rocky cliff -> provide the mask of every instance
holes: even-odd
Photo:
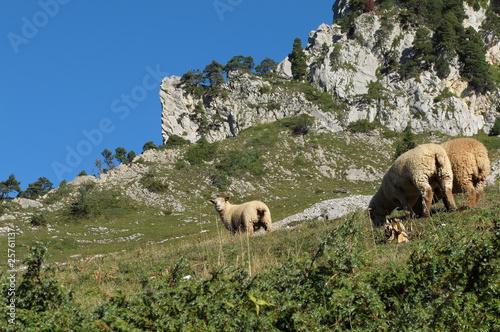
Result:
[[[403,78],[396,72],[384,72],[389,55],[401,63],[413,53],[412,46],[418,26],[402,25],[394,13],[390,16],[377,11],[371,11],[355,18],[349,31],[344,31],[339,24],[322,24],[317,31],[311,31],[305,52],[309,71],[308,81],[320,92],[327,92],[341,107],[333,112],[321,108],[296,89],[291,89],[285,83],[292,80],[290,56],[283,60],[278,66],[277,73],[282,81],[282,85],[256,75],[234,71],[228,74],[227,83],[223,84],[224,96],[208,98],[197,97],[187,93],[180,83],[180,77],[166,77],[161,84],[160,96],[162,104],[162,134],[165,142],[172,135],[179,135],[193,142],[205,136],[210,142],[238,135],[240,131],[253,125],[303,113],[316,117],[318,129],[334,132],[340,131],[349,123],[362,119],[377,121],[394,131],[402,131],[410,123],[414,132],[437,131],[450,135],[474,135],[481,130],[488,132],[499,115],[500,90],[496,89],[483,94],[477,93],[460,74],[462,64],[456,59],[451,59],[449,76],[442,79],[438,77],[434,66],[421,72],[417,77]],[[493,65],[500,63],[500,37],[482,30],[481,26],[485,19],[485,9],[475,10],[464,3],[466,17],[463,21],[464,27],[471,27],[480,32],[486,46],[486,60]],[[338,0],[334,6],[334,18],[342,18],[350,12],[350,0]]]

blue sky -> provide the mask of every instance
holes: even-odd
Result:
[[[1,0],[0,5],[0,122],[2,137],[0,141],[0,181],[6,180],[13,173],[23,189],[43,175],[57,186],[63,178],[70,181],[84,169],[90,175],[96,160],[105,148],[113,152],[118,146],[141,154],[144,142],[151,141],[158,145],[162,144],[161,129],[161,106],[158,95],[161,78],[165,76],[180,75],[192,69],[202,69],[214,59],[224,65],[235,55],[252,56],[257,64],[267,56],[280,63],[291,51],[295,37],[301,38],[305,48],[309,32],[323,23],[331,24],[333,0],[308,1],[288,0],[197,0],[170,1],[164,0],[136,1],[128,0]]]

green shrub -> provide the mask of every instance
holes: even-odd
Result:
[[[40,212],[39,213],[32,216],[30,222],[32,226],[37,227],[42,226],[46,226],[47,224],[47,213],[45,210]]]
[[[373,130],[377,127],[377,123],[375,122],[370,122],[366,119],[361,119],[351,123],[347,126],[347,129],[353,132],[366,133]]]
[[[315,88],[309,83],[302,83],[300,86],[300,90],[304,95],[307,100],[317,105],[321,109],[326,112],[330,111],[334,111],[337,106],[333,99],[332,95],[327,92],[319,91]]]
[[[308,115],[302,114],[302,115],[285,119],[284,123],[283,121],[283,126],[290,128],[291,128],[293,136],[294,135],[307,135],[312,129],[314,125],[314,118]]]
[[[143,152],[148,151],[146,150],[156,149],[157,149],[157,148],[156,144],[152,141],[150,141],[146,142],[143,146]]]
[[[140,184],[151,192],[156,193],[163,193],[167,191],[168,189],[168,185],[158,178],[158,174],[155,172],[151,170],[150,170],[144,174],[139,181]]]
[[[500,117],[498,118],[496,118],[496,119],[490,133],[491,136],[496,136],[500,135]]]
[[[0,307],[0,324],[6,331],[51,330],[175,331],[179,330],[208,331],[319,331],[327,330],[386,331],[453,331],[474,330],[495,331],[500,329],[500,304],[498,298],[500,290],[500,224],[496,219],[498,207],[495,211],[485,211],[477,216],[487,228],[468,228],[463,225],[442,225],[437,214],[431,222],[433,234],[404,245],[384,244],[376,247],[372,235],[363,225],[367,221],[358,214],[350,215],[308,245],[306,250],[292,254],[278,264],[251,276],[246,267],[230,267],[212,266],[206,278],[186,280],[185,276],[193,273],[196,263],[189,265],[182,259],[175,264],[157,270],[140,278],[143,290],[129,296],[119,292],[103,296],[97,305],[85,309],[62,287],[54,265],[43,265],[48,247],[44,244],[30,248],[30,253],[22,264],[28,266],[16,288],[16,320],[13,326],[7,325],[7,307]],[[7,295],[11,283],[3,275],[0,293]],[[319,227],[317,223],[308,223],[303,229]],[[454,220],[473,226],[473,222],[464,216],[468,220]],[[271,239],[262,242],[266,249]],[[388,261],[387,254],[397,257]],[[73,245],[70,240],[64,245]]]
[[[409,150],[413,149],[417,145],[414,139],[413,133],[412,133],[410,124],[408,124],[403,133],[403,139],[397,144],[395,152],[392,160],[396,160],[400,155]]]
[[[81,185],[78,189],[76,200],[70,204],[67,214],[71,217],[76,218],[82,218],[90,216],[94,216],[94,217],[103,215],[104,213],[109,214],[109,211],[117,211],[122,208],[125,204],[118,191],[114,190],[96,190],[94,182],[88,182]]]
[[[281,109],[281,105],[278,103],[274,101],[268,101],[266,105],[266,108],[271,111],[274,110],[279,110]]]
[[[69,214],[75,217],[83,217],[89,215],[91,211],[87,190],[83,185],[78,188],[77,198],[76,201],[71,204],[69,210]]]
[[[213,160],[218,149],[218,142],[210,143],[204,138],[200,138],[195,145],[191,146],[187,151],[185,157],[188,162],[192,165],[201,165],[203,162]]]
[[[224,191],[231,183],[229,176],[233,176],[247,172],[251,173],[252,175],[259,176],[264,174],[259,152],[255,150],[248,151],[250,152],[234,151],[230,151],[219,163],[215,165],[216,171],[212,176],[212,184]]]
[[[185,139],[180,136],[176,135],[170,135],[168,139],[165,143],[165,144],[161,146],[162,149],[167,148],[176,147],[190,144],[190,141]]]
[[[266,94],[270,92],[271,90],[270,86],[265,85],[259,88],[259,93],[262,94]]]

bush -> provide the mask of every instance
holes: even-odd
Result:
[[[100,216],[109,211],[115,211],[122,208],[123,202],[118,191],[112,190],[95,190],[95,182],[88,182],[81,185],[78,189],[77,198],[70,206],[68,210],[69,216],[76,218],[82,218],[90,216]]]
[[[361,119],[351,123],[347,126],[347,129],[353,132],[364,133],[366,133],[373,130],[377,127],[377,123],[375,122],[370,122],[366,119]]]
[[[163,148],[168,148],[181,146],[190,144],[190,141],[185,139],[180,136],[176,135],[170,135],[168,139],[163,146],[160,147]]]
[[[157,147],[154,143],[153,141],[150,141],[146,142],[143,146],[143,152],[148,151],[146,150],[157,149]]]
[[[416,143],[414,139],[413,135],[411,131],[411,126],[412,125],[408,124],[403,133],[403,139],[397,144],[394,156],[393,155],[393,160],[395,160],[403,153],[416,147]]]
[[[263,175],[264,171],[261,163],[260,154],[257,150],[252,150],[247,153],[239,151],[230,151],[226,157],[221,160],[221,162],[216,165],[216,171],[212,176],[212,184],[222,190],[224,190],[232,183],[228,177],[247,172],[257,176]]]
[[[291,128],[293,136],[294,135],[305,135],[309,133],[312,129],[314,125],[314,118],[308,115],[303,114],[301,115],[296,117],[292,117],[285,120],[283,123],[284,126],[287,127]]]
[[[494,125],[491,130],[490,133],[491,136],[496,136],[500,135],[500,117],[498,118],[496,118]]]
[[[158,175],[155,171],[149,170],[139,181],[139,183],[151,192],[156,193],[163,193],[167,191],[169,186],[159,179],[158,180]]]
[[[47,224],[47,212],[45,211],[41,211],[41,212],[32,216],[30,222],[32,226],[37,227],[42,226],[46,226]]]
[[[213,160],[218,149],[218,142],[210,143],[204,138],[200,138],[194,146],[189,147],[186,153],[185,157],[188,162],[192,165],[201,165],[203,162]]]

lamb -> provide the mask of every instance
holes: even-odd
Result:
[[[488,152],[485,146],[480,142],[471,138],[459,138],[442,143],[441,145],[447,153],[448,157],[450,161],[453,174],[453,193],[465,193],[468,207],[473,208],[477,207],[478,201],[482,192],[485,181],[490,172],[490,161],[488,157]],[[437,190],[435,194],[437,199],[442,199],[443,193]]]
[[[390,214],[396,207],[402,207],[405,211],[407,219],[412,217],[412,208],[416,202],[420,197],[423,208],[423,217],[430,217],[430,206],[432,202],[433,194],[433,189],[440,188],[444,194],[443,199],[448,210],[456,210],[456,205],[452,194],[453,180],[453,175],[448,157],[444,148],[436,144],[424,144],[406,152],[399,156],[383,177],[381,186],[371,200],[368,209],[370,217],[375,226],[381,227],[385,222],[386,215]]]
[[[224,225],[233,235],[239,232],[246,232],[250,235],[253,235],[254,231],[262,227],[268,232],[272,231],[270,211],[266,204],[260,201],[252,201],[239,205],[234,205],[229,202],[230,197],[221,197],[214,200],[209,200],[208,202],[215,205],[215,209],[219,214]]]

